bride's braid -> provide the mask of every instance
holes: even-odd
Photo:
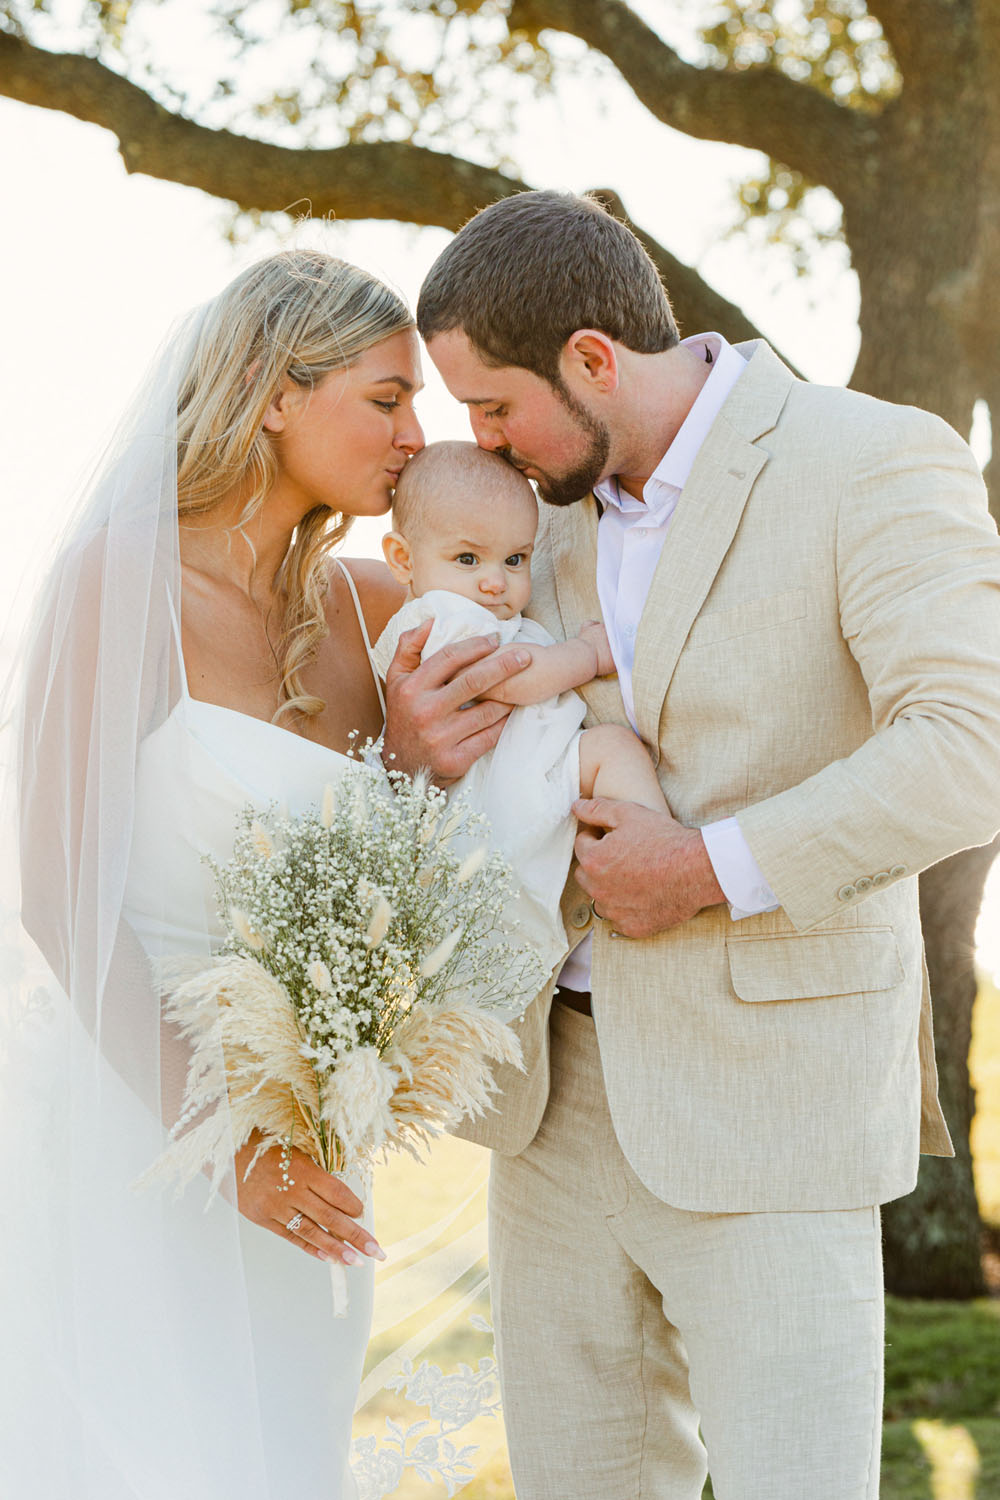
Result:
[[[178,519],[205,515],[241,485],[247,497],[238,525],[245,525],[262,506],[278,472],[274,453],[262,420],[286,376],[302,387],[315,386],[329,371],[346,369],[373,345],[413,325],[413,318],[396,294],[364,270],[318,251],[289,251],[261,260],[236,279],[204,310],[193,354],[181,386],[178,402]],[[279,580],[287,599],[284,631],[279,650],[282,700],[274,719],[292,711],[314,716],[325,708],[323,700],[305,691],[300,676],[328,631],[325,608],[328,583],[327,554],[344,538],[353,520],[319,504],[298,525]]]

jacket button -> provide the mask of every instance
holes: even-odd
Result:
[[[858,894],[864,894],[872,888],[873,882],[871,878],[864,876],[857,879],[855,883],[855,889]]]
[[[903,877],[907,872],[906,867],[900,864],[897,864],[892,867],[889,872],[891,879],[897,879]]]
[[[845,884],[838,892],[838,899],[845,902],[849,901],[855,897],[857,893],[856,885],[851,884]]]
[[[872,882],[875,887],[879,887],[883,886],[889,882],[890,876],[888,871],[882,871],[875,874]]]
[[[589,905],[585,904],[581,904],[571,912],[571,921],[573,926],[578,929],[586,927],[590,921],[592,913]]]

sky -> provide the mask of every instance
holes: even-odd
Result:
[[[449,237],[445,231],[374,222],[270,226],[236,246],[225,239],[230,209],[200,192],[126,173],[110,133],[60,114],[0,100],[0,199],[6,210],[0,245],[0,286],[4,291],[0,405],[3,418],[2,503],[7,536],[0,552],[0,617],[31,575],[160,342],[183,311],[213,295],[247,263],[288,244],[314,244],[365,266],[395,286],[412,306],[423,276]],[[627,92],[609,83],[594,106],[593,78],[579,77],[546,103],[535,104],[510,147],[524,177],[536,185],[578,190],[614,184],[634,219],[746,310],[781,351],[811,379],[838,384],[848,380],[857,350],[857,285],[844,260],[830,255],[820,277],[796,281],[739,237],[728,237],[735,181],[763,161],[752,153],[687,139],[653,122]],[[448,396],[425,360],[427,388],[417,405],[428,439],[469,435],[466,414]],[[988,969],[1000,972],[1000,864],[992,876],[990,914],[980,925],[980,958]],[[348,552],[376,556],[384,522],[360,522],[351,533]],[[982,433],[975,444],[985,458]]]

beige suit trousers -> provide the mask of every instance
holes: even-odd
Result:
[[[612,1129],[592,1019],[555,1004],[551,1020],[552,1075],[547,1109],[536,1137],[518,1156],[495,1155],[491,1180],[491,1260],[496,1334],[511,1462],[518,1500],[699,1500],[708,1467],[717,1500],[868,1500],[878,1495],[882,1387],[883,1293],[878,1209],[727,1214],[678,1211],[651,1195],[628,1165]]]

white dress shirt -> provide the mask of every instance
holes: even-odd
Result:
[[[689,336],[682,344],[700,354],[713,368],[665,455],[644,485],[642,501],[621,490],[615,477],[595,485],[595,494],[603,508],[598,530],[596,581],[603,617],[629,723],[637,730],[632,686],[635,640],[639,623],[667,536],[668,527],[696,457],[718,413],[747,364],[743,357],[717,333]],[[706,826],[701,831],[715,874],[729,903],[731,918],[738,919],[779,906],[775,897],[734,816]],[[587,937],[564,964],[559,981],[564,988],[589,990],[591,938]]]

